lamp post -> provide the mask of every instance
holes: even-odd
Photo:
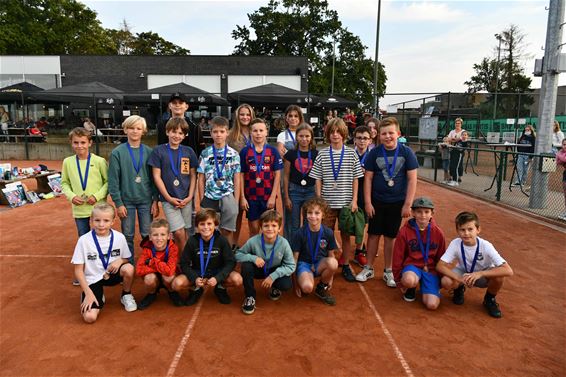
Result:
[[[374,115],[377,119],[379,116],[379,102],[377,90],[378,86],[378,76],[379,64],[378,59],[379,45],[380,23],[381,0],[379,0],[378,3],[377,19],[376,30],[376,48],[375,52],[374,73],[374,84],[373,88],[374,94]]]
[[[498,40],[499,41],[498,48],[498,55],[496,65],[496,74],[495,90],[494,101],[493,116],[492,118],[493,122],[496,118],[497,106],[498,91],[499,77],[499,72],[500,56],[501,48],[502,36],[499,34],[495,34],[495,36]]]
[[[334,35],[333,42],[333,47],[332,64],[332,68],[331,87],[331,97],[333,97],[334,91],[334,84],[335,66],[335,50],[336,38]]]

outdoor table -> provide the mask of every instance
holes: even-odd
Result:
[[[9,180],[0,179],[0,191],[8,184],[25,180],[30,179],[35,179],[37,183],[36,193],[48,193],[52,192],[52,190],[48,183],[48,176],[60,172],[53,170],[48,170],[42,172],[38,174],[14,177]],[[7,205],[8,203],[5,196],[0,192],[0,204],[4,204]]]
[[[494,161],[495,173],[493,178],[489,187],[484,190],[484,192],[488,191],[493,188],[493,186],[499,177],[500,171],[499,167],[501,166],[501,174],[503,174],[502,179],[505,179],[505,172],[504,170],[507,164],[507,153],[498,153],[496,149],[505,149],[505,151],[509,151],[510,149],[515,152],[517,147],[521,145],[516,143],[489,143],[485,145],[489,147],[493,150],[494,157]],[[513,159],[513,172],[517,171],[516,170],[516,158]],[[509,186],[510,190],[512,186],[512,179]],[[523,190],[521,187],[521,191],[528,196]]]
[[[113,138],[118,140],[122,138],[122,137],[126,137],[122,128],[98,128],[97,130],[101,132],[103,136],[99,135],[97,136],[102,137],[106,137],[106,139],[107,143],[111,143]]]

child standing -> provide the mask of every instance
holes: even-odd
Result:
[[[236,244],[233,235],[236,230],[236,223],[238,212],[238,205],[241,187],[241,174],[240,157],[237,151],[226,144],[229,124],[226,118],[218,116],[211,120],[211,133],[214,144],[205,149],[201,154],[197,170],[198,176],[198,200],[197,209],[204,208],[211,208],[220,213],[220,225],[221,231],[231,245]]]
[[[443,175],[444,173],[442,184],[448,184],[451,182],[450,169],[450,148],[449,150],[450,145],[448,141],[448,137],[444,137],[443,142],[438,144],[440,151],[442,163]]]
[[[69,136],[70,143],[75,155],[65,158],[62,165],[62,180],[61,182],[62,190],[66,197],[72,204],[72,212],[77,229],[79,238],[90,231],[90,218],[93,207],[97,202],[106,200],[108,189],[108,167],[105,159],[94,154],[89,151],[92,144],[91,133],[87,130],[81,127],[77,127],[70,131]],[[73,285],[79,286],[79,280],[73,279]]]
[[[490,242],[479,237],[480,225],[478,215],[472,212],[460,212],[455,219],[456,229],[459,237],[452,241],[436,266],[436,270],[443,275],[441,286],[454,289],[453,302],[461,306],[464,302],[464,293],[466,289],[474,287],[487,288],[484,298],[483,304],[490,316],[497,318],[502,316],[496,297],[503,285],[505,278],[513,275],[513,271],[509,265],[500,255]],[[456,260],[458,265],[453,269],[451,265]]]
[[[243,314],[251,314],[255,311],[256,295],[254,284],[254,279],[262,279],[261,286],[265,289],[269,289],[269,298],[274,301],[279,300],[283,292],[292,288],[291,276],[295,269],[295,263],[290,245],[287,240],[279,235],[280,228],[282,224],[282,216],[274,210],[267,210],[261,216],[259,220],[261,228],[261,233],[250,238],[236,253],[236,260],[241,263],[241,271],[245,294],[245,298],[242,308]]]
[[[534,153],[535,147],[536,138],[536,134],[534,128],[530,125],[526,125],[517,143],[522,145],[517,148],[518,155],[516,164],[517,166],[517,181],[513,184],[516,186],[525,186],[527,180],[529,164],[533,156],[527,155]]]
[[[243,174],[242,185],[242,193],[240,207],[243,210],[247,211],[250,237],[259,232],[259,219],[262,213],[269,209],[274,209],[276,204],[276,199],[280,191],[281,170],[283,169],[283,163],[281,158],[277,149],[267,144],[266,140],[267,134],[267,127],[263,119],[257,118],[250,123],[252,138],[251,145],[244,147],[240,153],[241,169]]]
[[[159,191],[163,209],[178,248],[183,249],[188,236],[188,230],[191,226],[192,214],[192,201],[195,194],[197,158],[192,148],[180,144],[188,131],[188,125],[183,118],[171,118],[166,125],[166,132],[169,139],[169,143],[160,145],[154,149],[147,163],[154,168],[152,172],[155,185]]]
[[[182,255],[180,265],[183,272],[174,284],[174,290],[186,290],[192,285],[195,289],[190,291],[185,304],[189,306],[194,305],[202,295],[206,286],[213,287],[216,296],[221,304],[230,304],[231,300],[227,292],[227,287],[238,287],[242,285],[242,278],[240,274],[233,270],[235,266],[235,259],[230,243],[216,229],[219,223],[218,216],[214,209],[204,208],[199,211],[195,217],[196,233],[189,238]]]
[[[156,219],[151,223],[149,233],[149,239],[142,241],[142,253],[137,263],[136,270],[136,274],[142,278],[147,292],[148,292],[138,305],[138,309],[142,310],[150,306],[156,299],[160,288],[165,288],[172,302],[176,306],[182,306],[183,302],[177,292],[172,289],[172,284],[175,278],[178,259],[178,249],[174,242],[170,240],[170,234],[169,225],[165,219]]]
[[[389,287],[397,287],[392,272],[392,262],[393,244],[401,223],[402,218],[410,216],[410,208],[416,191],[418,162],[414,153],[410,148],[397,142],[399,134],[399,124],[396,118],[390,117],[382,120],[379,126],[380,145],[370,151],[365,164],[364,192],[366,213],[369,218],[368,228],[367,255],[368,263],[356,277],[357,281],[364,282],[374,277],[373,263],[377,255],[380,238],[384,235],[384,270],[383,279]]]
[[[416,297],[416,287],[420,286],[423,304],[430,310],[436,310],[440,303],[440,282],[438,274],[434,268],[445,251],[446,246],[443,232],[436,224],[433,219],[434,205],[431,199],[426,197],[419,197],[414,200],[411,207],[412,218],[401,228],[394,244],[392,269],[396,283],[406,289],[403,297],[405,301],[412,302]]]
[[[326,226],[333,230],[343,208],[350,206],[345,210],[353,213],[357,211],[358,180],[363,174],[359,160],[354,150],[344,145],[348,137],[348,129],[341,118],[333,118],[328,124],[325,133],[325,137],[330,146],[320,151],[309,175],[316,180],[316,195],[323,198],[329,204],[329,209],[323,221]],[[342,275],[348,282],[354,282],[355,278],[349,265],[349,261],[352,255],[352,247],[349,233],[341,231],[341,237],[342,255],[339,263],[342,267]]]
[[[111,151],[108,176],[108,187],[109,193],[116,207],[118,216],[121,220],[121,229],[128,243],[132,257],[131,262],[134,263],[134,242],[136,215],[137,211],[139,231],[142,237],[147,237],[153,216],[157,216],[159,212],[157,192],[153,183],[150,167],[147,163],[152,149],[140,142],[147,129],[146,120],[142,117],[135,115],[127,118],[123,123],[123,130],[127,137],[127,142],[120,145]]]
[[[358,180],[358,193],[357,197],[358,201],[358,211],[360,211],[363,216],[363,227],[357,227],[362,230],[361,242],[356,242],[356,247],[353,261],[363,268],[367,263],[367,253],[363,243],[363,238],[365,231],[365,226],[367,223],[367,217],[365,214],[364,189],[364,177],[360,177]],[[358,156],[362,170],[365,175],[365,163],[369,150],[369,145],[372,140],[371,135],[371,130],[366,126],[358,126],[354,131],[354,142],[356,155]]]
[[[296,148],[297,142],[296,136],[297,128],[304,122],[304,118],[300,107],[296,105],[291,105],[287,107],[285,113],[285,117],[286,129],[279,133],[277,137],[277,147],[279,152],[281,156],[285,155],[287,152]]]
[[[303,205],[303,209],[307,222],[299,231],[295,232],[291,243],[295,261],[297,265],[295,275],[295,290],[297,295],[301,297],[302,293],[309,294],[314,290],[316,296],[322,300],[325,304],[332,305],[337,304],[335,299],[328,291],[332,285],[334,274],[338,268],[338,264],[334,254],[337,249],[336,243],[333,231],[321,223],[328,208],[325,201],[320,198],[314,198],[309,200]],[[320,276],[320,280],[315,289],[314,282],[314,277]]]
[[[121,302],[127,312],[135,311],[137,306],[131,291],[134,275],[134,266],[129,263],[130,252],[124,235],[117,231],[111,229],[115,216],[114,207],[104,202],[95,204],[91,215],[93,230],[80,237],[75,248],[71,263],[75,265],[74,272],[83,292],[81,299],[81,313],[86,323],[94,323],[105,303],[105,298],[103,290],[103,286],[113,286],[123,282],[122,289]]]
[[[309,177],[309,173],[318,154],[314,141],[314,136],[313,129],[307,124],[302,124],[296,130],[297,147],[287,151],[284,157],[284,165],[283,182],[285,213],[284,228],[284,236],[289,239],[297,232],[301,225],[301,207],[307,200],[315,196],[315,180]]]

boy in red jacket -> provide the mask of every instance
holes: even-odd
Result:
[[[138,309],[142,310],[148,307],[156,300],[159,289],[164,288],[168,291],[168,295],[175,306],[183,306],[183,301],[177,292],[172,289],[172,284],[175,279],[178,257],[178,249],[175,243],[171,239],[170,229],[167,220],[161,218],[153,221],[150,226],[149,239],[141,240],[142,252],[141,256],[138,260],[136,268],[136,274],[142,278],[147,291],[147,294],[138,305]]]
[[[436,310],[440,303],[440,280],[436,271],[435,267],[446,249],[444,234],[432,219],[434,212],[434,205],[430,198],[420,197],[414,200],[411,207],[412,218],[401,228],[395,241],[393,255],[393,264],[392,268],[396,284],[406,289],[403,297],[405,301],[412,302],[416,297],[416,287],[420,284],[423,304],[430,310]]]

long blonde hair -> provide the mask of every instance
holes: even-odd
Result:
[[[247,108],[250,112],[250,123],[255,117],[255,113],[251,105],[244,103],[237,107],[234,113],[234,117],[233,126],[229,133],[227,139],[227,143],[231,145],[235,143],[243,143],[244,139],[242,132],[242,126],[239,119],[239,113],[242,108]]]

